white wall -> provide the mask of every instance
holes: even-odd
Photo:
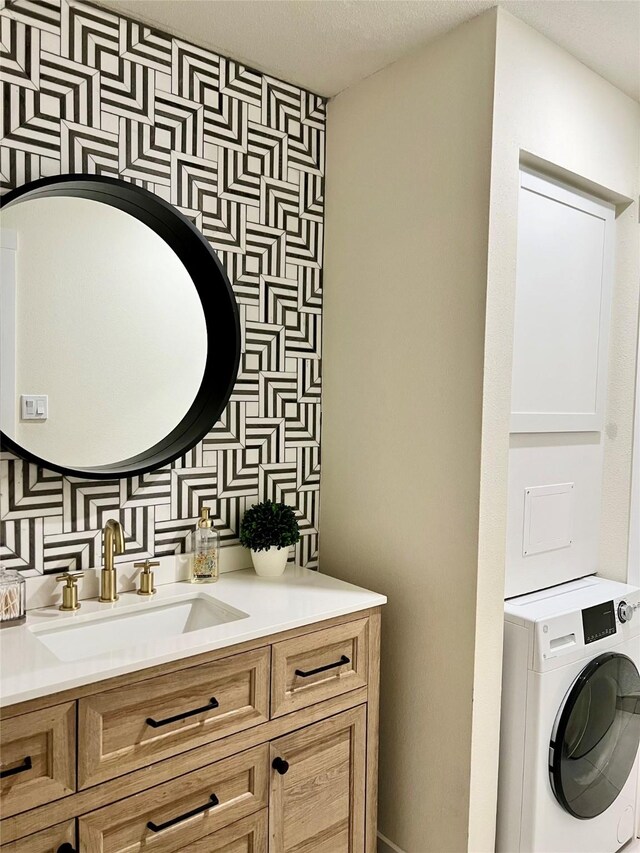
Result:
[[[501,9],[498,20],[489,271],[490,291],[502,305],[504,316],[503,332],[509,330],[513,281],[515,281],[518,177],[517,168],[520,159],[616,205],[616,264],[610,337],[607,400],[604,432],[590,437],[603,444],[604,468],[602,509],[600,525],[600,555],[589,560],[590,571],[594,560],[601,574],[619,580],[625,580],[629,520],[630,466],[633,426],[633,383],[638,311],[639,249],[637,237],[640,136],[640,106],[552,43]]]
[[[499,423],[510,394],[516,264],[519,167],[522,155],[525,162],[618,205],[616,225],[616,273],[614,287],[605,442],[604,500],[601,530],[601,573],[615,579],[624,579],[629,517],[629,491],[633,401],[633,369],[638,312],[639,255],[636,204],[639,175],[640,106],[561,49],[502,9],[497,10],[497,28],[487,295],[482,495],[494,494],[502,488],[502,457],[498,455],[499,473],[491,474],[491,461],[496,444],[502,449]],[[481,558],[478,586],[486,592],[482,608],[479,602],[476,644],[476,666],[483,662],[482,678],[475,681],[484,696],[482,704],[474,703],[470,824],[471,830],[470,851],[493,850],[495,786],[499,737],[500,668],[503,580],[502,567],[484,564]],[[492,521],[481,500],[481,520]]]
[[[577,432],[573,433],[513,434],[510,439],[509,462],[509,489],[505,597],[510,597],[557,584],[598,571],[602,490],[602,452],[600,434],[596,432]],[[536,532],[538,536],[558,531],[567,522],[568,543],[552,548],[524,553],[525,517],[525,491],[535,488],[563,484],[568,492],[563,498],[555,497],[555,505],[547,508],[549,516],[542,519],[543,529]]]
[[[640,586],[640,343],[639,343],[636,367],[636,375],[635,424],[633,450],[633,467],[631,507],[631,517],[629,551],[629,563],[628,582]],[[640,825],[640,809],[639,811],[639,827]],[[640,799],[640,789],[638,795]]]
[[[97,465],[121,460],[142,451],[163,438],[188,411],[202,380],[207,349],[204,316],[198,295],[186,269],[162,239],[141,222],[117,209],[91,200],[62,197],[27,200],[3,209],[2,224],[17,234],[16,273],[16,389],[18,417],[14,439],[39,456],[74,467]],[[20,394],[48,394],[49,416],[47,421],[19,420]]]
[[[383,615],[379,830],[400,848],[413,853],[462,851],[467,845],[478,543],[484,330],[494,36],[494,15],[490,14],[469,23],[339,95],[328,106],[327,225],[324,289],[325,332],[323,360],[323,469],[321,485],[321,570],[384,592],[390,597]],[[504,528],[494,553],[504,561]]]
[[[15,387],[16,381],[16,290],[15,271],[16,245],[17,241],[15,231],[0,227],[0,428],[5,434],[14,435],[16,427],[17,404]]]

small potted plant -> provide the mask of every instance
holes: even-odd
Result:
[[[282,575],[286,566],[290,546],[296,544],[300,537],[299,528],[293,509],[285,504],[266,501],[255,505],[247,510],[242,521],[240,533],[240,543],[250,549],[254,568],[258,575],[264,577],[276,577]]]

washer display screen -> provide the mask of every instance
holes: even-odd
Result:
[[[582,610],[582,617],[585,643],[587,644],[616,633],[616,625],[614,605],[613,601],[608,601],[586,609]]]

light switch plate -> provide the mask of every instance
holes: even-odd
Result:
[[[523,533],[523,557],[571,546],[573,542],[574,483],[565,483],[543,486],[525,488],[524,528]]]
[[[21,395],[21,420],[46,420],[48,417],[48,395]]]

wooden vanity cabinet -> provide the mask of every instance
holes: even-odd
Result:
[[[56,785],[37,789],[37,798],[19,800],[3,787],[0,799],[0,849],[6,853],[258,853],[375,853],[376,843],[377,759],[380,610],[376,608],[131,674],[9,708],[2,712],[3,745],[7,736],[9,760],[16,761],[16,738],[38,745],[58,718],[57,745],[64,731],[67,742],[66,763],[57,755],[40,761],[33,784],[57,767]],[[59,768],[70,768],[63,779]]]

